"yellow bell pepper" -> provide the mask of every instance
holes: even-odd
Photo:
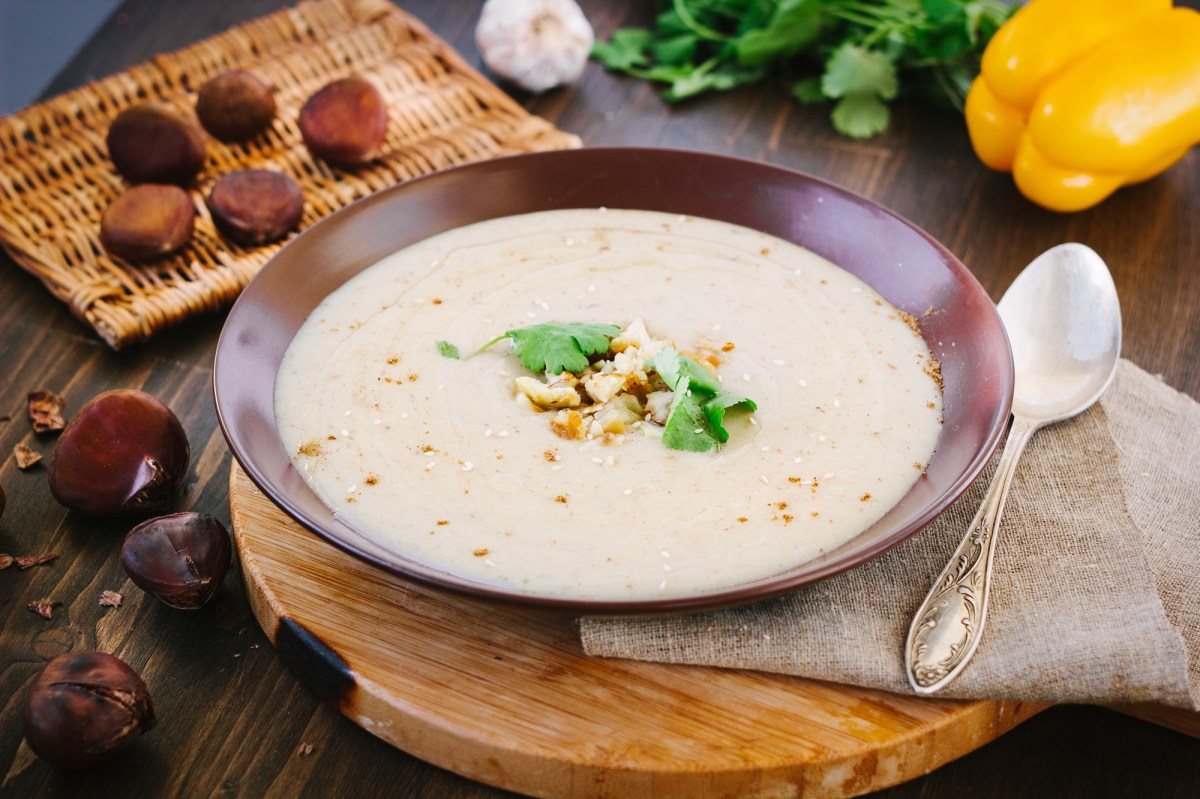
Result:
[[[1077,211],[1093,206],[1124,185],[1149,179],[1170,167],[1200,140],[1200,13],[1185,7],[1173,7],[1170,0],[1031,0],[1001,27],[984,52],[980,73],[968,93],[965,110],[968,131],[977,156],[992,169],[1012,172],[1018,189],[1028,198],[1053,211]]]

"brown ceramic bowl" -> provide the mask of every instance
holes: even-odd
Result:
[[[876,557],[924,527],[947,508],[980,473],[998,443],[1009,415],[1014,380],[1010,346],[993,303],[967,269],[944,247],[920,229],[870,201],[828,183],[783,168],[733,158],[682,151],[614,147],[522,155],[463,166],[383,190],[328,217],[287,244],[246,288],[230,313],[217,349],[214,382],[217,411],[233,454],[257,486],[289,515],[333,544],[394,573],[479,597],[577,613],[650,613],[724,606],[775,595],[831,576]],[[528,594],[449,573],[406,555],[337,518],[298,475],[276,432],[273,399],[275,376],[287,346],[309,313],[327,294],[384,256],[436,233],[490,218],[551,209],[600,206],[660,211],[719,219],[753,228],[798,243],[859,276],[895,305],[922,319],[922,334],[941,364],[944,383],[943,430],[925,477],[882,519],[839,549],[770,578],[691,595],[654,599],[595,601]]]

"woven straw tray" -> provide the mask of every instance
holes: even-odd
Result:
[[[579,139],[530,114],[472,68],[451,47],[387,0],[308,0],[0,119],[0,242],[15,261],[32,274],[115,349],[151,338],[154,333],[193,315],[225,309],[283,242],[246,250],[227,242],[216,232],[203,199],[218,176],[239,168],[266,168],[289,173],[302,187],[306,200],[300,230],[350,202],[389,185],[451,165],[514,153],[579,146]],[[278,113],[271,129],[245,144],[227,145],[209,138],[207,163],[190,190],[197,212],[194,237],[184,249],[147,264],[133,265],[109,256],[99,244],[99,221],[104,210],[127,186],[108,160],[105,136],[111,119],[124,108],[149,100],[192,112],[196,90],[208,79],[233,68],[249,69],[275,87]],[[354,171],[335,169],[308,154],[295,121],[301,104],[326,82],[356,73],[374,82],[389,103],[389,132],[381,157]]]

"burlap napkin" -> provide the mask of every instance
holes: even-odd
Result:
[[[1075,419],[1044,429],[1034,436],[1020,463],[1002,523],[986,634],[970,666],[940,694],[948,697],[1107,703],[1153,701],[1190,708],[1200,707],[1200,405],[1124,360],[1102,403]],[[992,469],[934,524],[882,557],[828,581],[766,602],[710,613],[639,619],[584,619],[580,625],[584,649],[591,655],[764,670],[910,693],[903,669],[902,647],[912,616],[978,508]]]

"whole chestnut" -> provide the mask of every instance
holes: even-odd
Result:
[[[304,195],[298,183],[288,175],[263,169],[245,169],[226,174],[215,183],[206,200],[215,225],[227,239],[244,246],[255,246],[282,238],[299,223],[304,207]]]
[[[214,596],[224,580],[232,559],[232,547],[229,535],[224,526],[209,514],[197,512],[181,512],[147,520],[137,525],[126,536],[121,547],[121,561],[123,568],[134,583],[169,606],[185,610],[198,610]]]
[[[356,167],[375,157],[386,136],[388,121],[386,104],[382,95],[372,83],[362,77],[348,77],[331,82],[312,95],[301,108],[298,123],[305,144],[313,155],[340,167]]]
[[[51,493],[63,505],[91,516],[110,516],[153,512],[165,507],[185,476],[190,458],[190,447],[182,424],[171,410],[154,396],[140,390],[120,389],[102,393],[85,404],[62,431],[49,462],[48,474]]]
[[[196,115],[205,130],[219,140],[227,142],[238,142],[252,138],[270,126],[276,115],[276,103],[272,87],[250,72],[243,70],[233,70],[221,74],[205,82],[198,91],[196,105]]]
[[[114,256],[133,262],[144,261],[170,253],[180,248],[190,240],[194,229],[194,208],[188,194],[178,186],[157,184],[142,184],[133,187],[121,194],[106,210],[101,218],[100,239],[105,249]]]
[[[119,173],[132,183],[161,183],[186,185],[200,172],[207,156],[207,144],[204,132],[193,118],[159,105],[143,104],[125,109],[114,118],[107,133],[106,141],[110,157]]]
[[[109,760],[154,726],[156,719],[153,705],[145,684],[135,671],[120,659],[102,652],[77,652],[60,655],[47,664],[31,685],[23,717],[23,732],[28,745],[41,758],[60,768],[72,770],[93,767]]]

